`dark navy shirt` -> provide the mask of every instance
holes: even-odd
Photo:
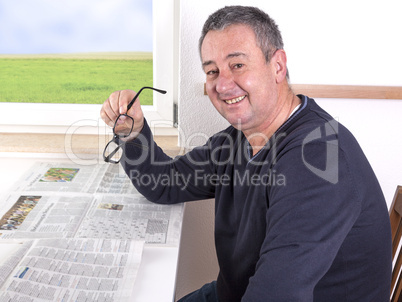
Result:
[[[323,110],[311,99],[301,95],[302,102],[299,108],[256,155],[252,156],[251,147],[242,133],[231,126],[210,138],[205,145],[194,149],[185,155],[171,160],[153,141],[150,129],[146,124],[139,138],[126,145],[123,166],[137,188],[145,197],[154,202],[168,204],[215,197],[215,242],[220,271],[217,280],[217,288],[220,301],[275,301],[344,302],[349,301],[374,302],[389,301],[391,268],[391,239],[388,211],[381,189],[369,163],[352,134]],[[141,176],[147,176],[147,181],[141,181]]]

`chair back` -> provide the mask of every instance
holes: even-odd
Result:
[[[393,266],[392,276],[391,283],[391,302],[397,302],[402,301],[401,290],[402,292],[402,283],[400,274],[401,270],[402,262],[402,250],[399,246],[400,241],[402,234],[402,186],[398,186],[393,200],[389,211],[391,227],[392,235],[392,256],[394,265]]]

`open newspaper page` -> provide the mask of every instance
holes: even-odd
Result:
[[[93,200],[93,196],[74,194],[65,196],[56,194],[50,195],[22,195],[16,193],[7,195],[0,211],[0,239],[23,238],[65,238],[74,236],[83,218],[86,214]]]
[[[108,165],[98,186],[95,192],[102,194],[115,194],[136,195],[141,195],[136,189],[129,179],[121,165]]]
[[[35,241],[32,246],[28,246],[29,250],[24,252],[26,254],[11,273],[0,290],[0,301],[89,301],[130,301],[132,290],[141,260],[143,245],[143,241],[134,241],[110,239],[41,239]],[[4,268],[0,266],[0,273],[10,271],[11,264]],[[32,245],[31,241],[26,244]]]
[[[173,205],[163,205],[155,204],[150,202],[140,195],[97,195],[95,201],[82,222],[76,234],[76,238],[109,238],[139,240],[144,240],[149,244],[178,245],[180,239],[183,208],[183,204]]]
[[[130,301],[130,297],[140,262],[144,243],[165,246],[178,246],[180,239],[183,210],[183,205],[160,205],[152,203],[139,193],[119,166],[102,164],[87,166],[64,162],[48,163],[36,163],[1,199],[0,216],[0,245],[15,241],[24,242],[21,247],[6,260],[0,262],[0,302],[5,301]]]
[[[34,192],[56,192],[79,193],[94,193],[107,168],[107,165],[90,165],[86,166],[82,165],[65,162],[56,163],[38,162],[30,169],[12,189],[14,191],[25,192],[23,191]]]
[[[109,238],[139,240],[145,240],[145,243],[178,246],[180,238],[183,209],[183,204],[171,205],[159,205],[150,202],[137,191],[119,165],[108,165],[104,164],[87,166],[83,166],[60,162],[61,163],[36,163],[22,178],[14,187],[14,191],[7,195],[0,210],[0,239],[23,238],[31,239],[40,238]]]
[[[27,253],[33,242],[34,241],[24,242],[20,242],[16,241],[14,242],[10,242],[4,243],[8,246],[13,245],[13,251],[5,257],[2,257],[0,264],[0,288],[11,274],[21,260]],[[4,248],[4,246],[1,247]]]

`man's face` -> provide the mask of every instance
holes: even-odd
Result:
[[[254,31],[246,25],[232,25],[221,31],[209,31],[202,42],[201,53],[203,68],[206,75],[206,88],[208,95],[218,112],[234,126],[244,132],[255,133],[262,133],[274,120],[279,109],[276,82],[276,67],[273,59],[267,64],[264,55],[257,43]]]

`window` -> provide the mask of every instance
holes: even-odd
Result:
[[[105,127],[99,116],[101,105],[97,104],[42,104],[20,103],[0,103],[0,132],[33,132],[56,133],[64,133],[72,127],[79,128],[80,133],[104,133]],[[177,83],[174,78],[174,74],[178,74],[174,70],[175,63],[174,46],[175,33],[174,14],[176,9],[175,4],[176,0],[152,0],[153,28],[153,86],[159,88],[167,90],[169,94],[161,95],[154,93],[153,106],[144,106],[143,110],[147,119],[153,124],[165,128],[171,128],[173,121],[173,102],[176,92]],[[95,7],[99,7],[100,0],[86,2],[90,2]],[[115,2],[106,0],[107,5],[113,6]],[[149,4],[150,0],[139,0],[140,4],[145,2]],[[30,0],[18,0],[18,2],[30,3]],[[66,10],[70,2],[65,2]],[[123,0],[115,3],[123,3],[128,1]],[[53,1],[40,0],[49,3],[53,3]],[[7,0],[0,0],[0,10],[1,2]],[[120,90],[123,87],[115,87]]]

